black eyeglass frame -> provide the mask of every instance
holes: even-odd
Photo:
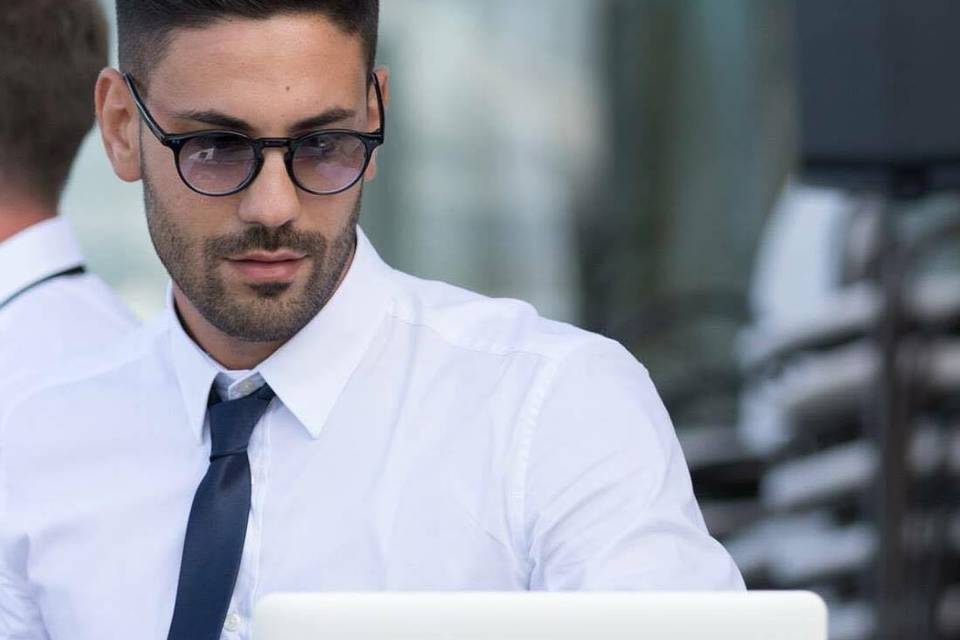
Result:
[[[226,197],[243,191],[257,178],[264,164],[263,150],[267,148],[285,148],[284,161],[289,177],[298,188],[315,195],[334,195],[348,190],[358,183],[368,168],[376,149],[385,143],[385,112],[380,84],[375,73],[370,74],[377,98],[380,125],[376,132],[366,133],[348,129],[322,129],[294,138],[285,137],[275,138],[253,138],[237,131],[218,129],[203,130],[181,134],[170,134],[163,130],[148,110],[136,87],[136,82],[130,73],[124,71],[123,76],[136,106],[144,122],[161,144],[171,149],[179,177],[186,186],[196,193],[212,197]],[[190,184],[181,171],[180,151],[190,141],[198,137],[217,136],[231,136],[244,140],[254,151],[253,167],[248,176],[232,191],[221,193],[205,192]],[[356,178],[346,186],[333,191],[315,191],[304,186],[296,176],[293,167],[293,159],[297,149],[309,140],[328,135],[351,136],[361,141],[365,150],[364,162]]]

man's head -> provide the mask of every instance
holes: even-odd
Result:
[[[147,109],[165,134],[183,134],[212,130],[240,132],[252,138],[294,138],[332,128],[368,133],[381,127],[378,100],[370,77],[376,46],[378,0],[116,0],[122,71],[129,73]],[[143,180],[149,228],[156,250],[174,281],[178,307],[185,320],[206,322],[227,336],[249,342],[282,343],[302,328],[327,302],[347,270],[356,243],[356,226],[364,181],[374,178],[377,163],[372,157],[360,180],[349,189],[332,195],[316,195],[297,187],[286,169],[287,148],[264,148],[262,169],[246,188],[228,196],[201,195],[183,182],[172,152],[144,123],[120,74],[106,69],[97,84],[97,104],[105,146],[118,175],[124,180]],[[198,163],[223,151],[211,146],[179,161]],[[376,71],[385,100],[389,91],[386,70]]]
[[[33,199],[54,211],[80,144],[94,121],[93,87],[99,72],[107,63],[108,48],[105,18],[96,0],[4,0],[0,9],[0,187],[7,198],[12,190],[18,197]]]

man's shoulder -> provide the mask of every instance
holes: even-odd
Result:
[[[86,273],[77,276],[54,279],[30,290],[10,305],[10,311],[24,315],[38,315],[46,310],[47,314],[68,309],[72,312],[72,321],[81,320],[86,327],[93,329],[95,324],[112,331],[118,328],[131,328],[137,325],[135,317],[113,290],[97,275]]]
[[[109,387],[117,387],[116,391],[139,384],[133,370],[141,370],[155,352],[156,341],[161,330],[160,321],[154,322],[128,331],[116,339],[95,349],[76,352],[55,363],[23,368],[17,372],[0,374],[0,388],[7,390],[0,402],[0,438],[14,416],[37,410],[52,412],[62,405],[67,408],[76,398],[83,398],[83,404],[88,407],[96,403],[100,397],[107,403],[113,392],[107,392]]]
[[[109,346],[137,326],[135,317],[104,282],[92,275],[56,279],[34,288],[12,301],[0,314],[0,334],[15,337],[0,344],[0,371],[16,370],[28,365],[32,367],[44,366],[48,363],[60,363],[74,354]]]
[[[616,341],[566,322],[557,321],[541,316],[534,306],[522,300],[490,297],[441,281],[425,280],[400,272],[395,272],[400,291],[397,302],[393,308],[393,315],[397,320],[430,332],[453,347],[503,356],[528,354],[552,362],[564,360],[574,352],[624,350]]]

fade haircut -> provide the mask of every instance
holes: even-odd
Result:
[[[94,87],[99,71],[109,63],[106,18],[96,0],[2,0],[0,11],[0,181],[7,188],[16,190],[49,206],[56,206],[79,147],[94,121]]]
[[[116,0],[120,67],[135,76],[146,92],[152,69],[163,57],[176,29],[202,29],[222,20],[232,18],[264,19],[283,14],[316,13],[325,16],[346,33],[359,36],[363,43],[368,72],[374,68],[377,45],[379,17],[379,0]]]

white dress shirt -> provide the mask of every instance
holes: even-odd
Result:
[[[83,265],[83,258],[78,244],[67,222],[59,216],[33,225],[0,243],[0,377],[12,376],[31,368],[38,368],[55,364],[74,352],[97,348],[116,340],[135,325],[133,316],[101,280],[92,274],[73,275],[44,280],[54,275]]]
[[[204,420],[209,392],[216,378],[231,398],[246,395],[265,381],[278,395],[254,431],[249,447],[253,492],[246,542],[223,638],[250,638],[250,614],[258,598],[279,591],[427,590],[581,590],[743,589],[743,582],[729,555],[706,531],[671,423],[645,369],[616,342],[540,317],[525,303],[487,298],[441,283],[420,280],[386,267],[362,233],[353,265],[332,300],[300,333],[252,372],[227,374],[187,336],[172,310],[110,350],[22,387],[0,422],[0,638],[22,640],[164,640],[171,620],[186,525],[194,493],[208,466],[209,429]]]

